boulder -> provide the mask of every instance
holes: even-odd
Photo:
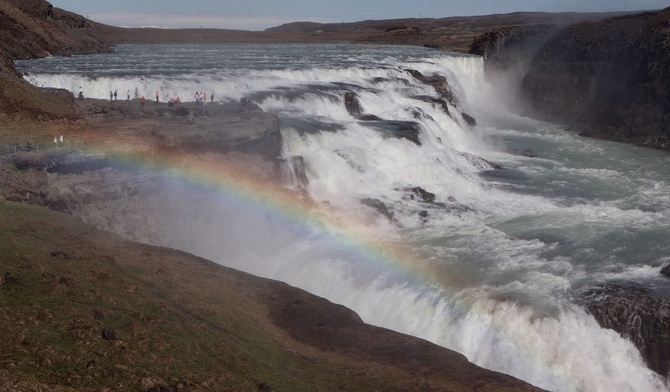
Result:
[[[468,126],[473,127],[477,125],[476,119],[466,113],[462,112],[464,113],[461,113],[462,118],[465,120],[468,125]]]
[[[421,187],[409,187],[407,188],[403,188],[402,190],[410,193],[410,199],[414,201],[416,197],[420,201],[433,203],[435,201],[436,195],[433,193],[427,191]]]
[[[359,100],[355,93],[351,92],[346,92],[344,95],[344,101],[345,107],[347,111],[352,117],[357,118],[363,113]]]
[[[439,98],[435,98],[427,95],[414,95],[416,96],[411,96],[410,98],[434,104],[440,107],[446,114],[450,114],[450,113],[447,101],[443,99]]]
[[[455,105],[458,103],[455,96],[452,92],[446,77],[435,73],[430,76],[426,76],[416,70],[410,69],[406,71],[413,77],[422,83],[433,87],[439,95],[453,105]]]
[[[386,217],[390,222],[395,222],[394,213],[385,203],[378,199],[367,198],[360,200],[360,204],[370,207],[374,209],[382,215]]]
[[[576,300],[578,304],[583,305],[594,317],[602,327],[614,330],[637,346],[650,369],[664,376],[670,372],[670,298],[654,296],[649,289],[636,284],[605,284],[605,285],[588,289],[581,293]]]
[[[661,274],[669,278],[670,278],[670,264],[666,264],[668,265],[663,266],[660,271]]]

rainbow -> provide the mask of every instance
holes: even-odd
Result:
[[[568,391],[583,389],[593,385],[577,379],[561,365],[557,366],[555,357],[539,351],[537,337],[526,338],[516,333],[511,333],[504,314],[516,311],[529,319],[528,323],[542,324],[543,322],[558,323],[558,320],[542,320],[530,321],[533,316],[512,302],[503,301],[491,307],[491,302],[478,300],[472,295],[444,285],[444,276],[438,279],[438,274],[434,268],[408,247],[380,235],[372,224],[351,213],[336,210],[286,190],[277,182],[262,176],[249,176],[245,174],[245,167],[232,161],[191,157],[180,154],[123,154],[137,148],[130,145],[117,144],[97,149],[100,153],[121,152],[115,156],[125,164],[138,168],[152,168],[168,176],[206,187],[221,195],[228,202],[240,203],[241,207],[269,213],[280,222],[285,222],[311,234],[315,233],[339,244],[358,260],[371,264],[376,268],[390,271],[405,280],[406,287],[424,287],[448,299],[454,308],[454,312],[462,315],[475,314],[489,314],[478,319],[481,328],[494,330],[498,339],[505,340],[503,346],[512,347],[525,362],[536,366],[534,371],[544,374],[531,382],[543,381],[552,387]],[[438,273],[444,275],[444,270]]]

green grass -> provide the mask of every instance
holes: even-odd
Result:
[[[348,387],[357,379],[311,365],[313,360],[289,350],[269,334],[265,322],[260,321],[241,304],[234,303],[232,289],[240,296],[241,287],[213,287],[201,297],[188,290],[189,282],[199,279],[199,269],[213,273],[220,268],[204,262],[184,261],[186,269],[179,268],[179,263],[168,264],[169,273],[159,279],[153,278],[155,265],[142,264],[142,260],[156,260],[171,252],[125,242],[113,235],[96,233],[74,218],[39,208],[0,202],[0,274],[8,272],[18,281],[3,284],[0,289],[0,365],[18,375],[26,375],[40,383],[93,390],[117,387],[120,383],[130,390],[143,390],[142,379],[155,379],[169,384],[184,381],[203,390],[255,390],[257,382],[266,382],[276,391],[326,391],[314,385],[338,385],[346,390],[362,390]],[[114,329],[117,340],[102,339],[102,329]],[[149,250],[151,257],[143,257],[133,246]],[[118,254],[109,254],[108,250],[123,246]],[[63,252],[70,257],[52,256],[52,252]],[[196,276],[182,276],[184,270],[192,271]],[[221,279],[222,286],[231,280]],[[94,360],[96,366],[86,366]]]

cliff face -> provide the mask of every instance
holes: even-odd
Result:
[[[99,37],[100,25],[92,24],[82,17],[53,7],[49,2],[42,0],[0,0],[0,123],[10,128],[18,128],[27,125],[43,125],[44,121],[58,120],[73,120],[79,117],[69,100],[63,100],[61,95],[49,93],[33,87],[21,79],[12,62],[17,59],[26,59],[51,55],[67,55],[105,51],[110,49]]]
[[[504,72],[510,80],[522,74],[518,96],[528,115],[565,124],[583,135],[661,149],[670,150],[670,7],[661,11],[614,17],[599,21],[584,22],[561,27],[549,25],[535,27],[521,26],[493,30],[475,40],[471,48],[472,53],[481,55],[487,60],[487,70]],[[589,289],[577,296],[574,301],[586,308],[603,328],[613,329],[636,345],[650,368],[666,377],[670,369],[670,316],[670,299],[653,296],[650,289],[633,284],[611,283]]]
[[[101,40],[97,38],[99,27],[80,16],[53,7],[49,2],[42,0],[0,0],[0,49],[4,58],[19,59],[25,59],[50,55],[66,55],[104,51],[109,50],[108,46]]]
[[[617,17],[601,21],[580,23],[557,31],[535,54],[523,79],[519,97],[531,114],[547,120],[564,123],[586,135],[623,142],[663,149],[670,149],[670,8],[662,11]]]

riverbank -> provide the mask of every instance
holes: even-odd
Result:
[[[353,312],[286,285],[240,273],[178,251],[150,246],[145,243],[161,243],[163,222],[148,222],[147,208],[166,206],[162,184],[166,161],[190,168],[207,166],[223,176],[276,185],[277,143],[271,141],[278,133],[276,118],[250,103],[229,102],[211,105],[122,102],[86,99],[72,103],[83,114],[78,126],[65,134],[62,146],[7,155],[0,164],[5,202],[0,203],[2,218],[1,258],[3,319],[18,328],[3,328],[2,350],[8,370],[1,387],[14,390],[100,390],[117,388],[143,390],[164,386],[180,390],[350,390],[414,390],[419,387],[433,391],[538,390],[510,377],[476,367],[459,354],[415,338],[366,325]],[[72,215],[78,216],[95,226],[144,243],[130,242],[110,233],[96,231]],[[197,201],[198,189],[187,191]]]
[[[187,103],[173,106],[133,101],[76,100],[69,92],[37,89],[9,74],[3,74],[2,139],[8,147],[0,171],[0,197],[14,202],[2,204],[3,225],[3,290],[11,294],[3,308],[8,324],[27,327],[7,329],[4,363],[14,371],[6,376],[6,389],[78,389],[131,388],[145,390],[164,384],[187,390],[251,389],[300,390],[419,390],[524,390],[533,388],[512,378],[475,368],[457,354],[412,338],[363,325],[354,314],[276,282],[268,283],[247,276],[234,285],[226,269],[197,267],[208,263],[179,252],[126,242],[94,230],[71,217],[25,206],[30,204],[75,215],[94,226],[143,243],[161,243],[163,222],[148,221],[142,210],[148,205],[162,207],[164,199],[146,199],[161,194],[165,160],[183,168],[199,166],[241,179],[269,184],[276,191],[277,129],[272,116],[238,102],[202,107]],[[160,35],[164,43],[179,36],[182,41],[231,39],[235,42],[263,42],[260,35],[235,32],[209,32],[196,29]],[[55,21],[76,21],[77,31],[108,32],[105,28],[57,11]],[[407,26],[398,30],[378,32],[399,41],[382,43],[409,43],[405,38],[428,37]],[[316,32],[311,35],[283,35],[284,42],[318,42],[326,36]],[[328,34],[331,41],[359,39],[371,31]],[[51,147],[40,151],[11,153],[16,144],[25,149],[28,143]],[[137,32],[125,30],[126,38],[145,42]],[[52,137],[64,135],[63,145],[55,148]],[[227,132],[212,132],[217,124],[227,124]],[[460,49],[474,34],[458,38]],[[265,285],[274,286],[270,294],[259,295]],[[21,56],[42,56],[43,51],[21,53]],[[108,42],[101,42],[94,50],[104,50]],[[230,291],[211,291],[229,284]],[[417,39],[410,44],[434,45]],[[82,46],[75,49],[83,53],[93,49]],[[123,302],[129,292],[135,301]],[[19,302],[28,295],[32,304]],[[77,261],[69,267],[62,259]],[[441,48],[456,48],[446,41]],[[99,289],[99,281],[112,283]]]

